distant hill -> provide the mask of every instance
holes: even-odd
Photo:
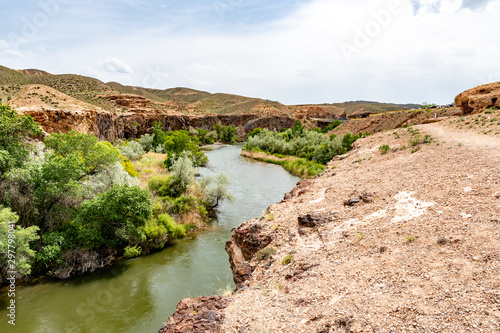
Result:
[[[183,87],[172,88],[163,90],[131,86],[126,86],[116,82],[105,83],[95,78],[72,74],[54,75],[42,70],[34,69],[15,70],[0,66],[0,102],[18,101],[14,104],[35,107],[38,100],[42,102],[39,106],[43,107],[64,108],[69,106],[66,95],[72,98],[72,106],[79,105],[87,109],[92,106],[112,112],[138,111],[137,103],[124,103],[123,99],[129,98],[134,99],[146,98],[139,103],[146,109],[157,111],[174,112],[185,114],[212,114],[227,115],[258,114],[263,116],[270,115],[286,115],[299,119],[317,116],[337,118],[359,114],[378,113],[407,109],[419,108],[418,104],[393,104],[364,101],[354,101],[342,103],[287,106],[278,102],[223,93],[211,93]],[[50,87],[56,91],[42,90],[46,96],[37,98],[32,98],[44,86]]]

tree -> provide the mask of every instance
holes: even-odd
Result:
[[[154,128],[153,129],[153,138],[152,145],[153,149],[156,149],[158,145],[163,145],[165,140],[165,134],[162,128],[162,123],[156,120],[153,124]]]
[[[10,270],[8,266],[10,260],[9,251],[15,249],[15,265],[19,276],[23,276],[29,274],[31,270],[31,261],[35,254],[35,252],[30,247],[30,243],[38,238],[37,233],[38,228],[34,226],[27,228],[22,228],[16,225],[18,218],[17,214],[13,213],[10,208],[5,208],[0,205],[0,284],[7,273],[6,272]]]
[[[204,177],[201,182],[202,188],[205,194],[205,200],[207,207],[212,208],[212,209],[216,207],[224,200],[233,200],[233,196],[228,192],[227,187],[229,185],[230,181],[229,177],[224,173],[220,173],[213,177]]]
[[[84,166],[85,175],[94,174],[99,172],[105,167],[113,164],[119,161],[119,150],[108,142],[99,142],[97,138],[91,134],[79,133],[75,131],[72,131],[68,133],[52,133],[49,137],[45,138],[44,142],[47,148],[52,149],[55,156],[67,157],[72,154],[75,154],[81,158]]]
[[[197,138],[190,135],[189,132],[180,130],[182,131],[173,131],[165,133],[164,147],[169,156],[165,162],[166,166],[170,171],[176,160],[180,157],[182,153],[186,152],[191,159],[195,167],[200,167],[205,166],[208,162],[208,158],[200,148],[197,143],[199,143]]]
[[[89,177],[103,171],[109,166],[119,161],[119,151],[108,142],[98,142],[96,137],[91,134],[81,134],[73,131],[65,134],[61,133],[52,134],[45,139],[46,146],[51,149],[42,160],[26,162],[25,167],[12,170],[7,177],[8,185],[5,198],[9,204],[20,216],[21,225],[26,226],[35,224],[40,227],[40,235],[39,248],[41,247],[44,231],[58,227],[64,221],[72,218],[83,199],[81,186]]]
[[[27,158],[30,150],[30,145],[27,141],[28,137],[32,136],[33,137],[42,135],[42,131],[38,123],[37,124],[31,116],[18,116],[16,112],[8,105],[4,105],[0,103],[0,174],[6,173],[8,171],[12,168],[21,166]]]
[[[85,247],[89,249],[97,249],[105,247],[114,247],[122,243],[127,243],[131,240],[141,238],[141,234],[140,227],[144,227],[146,222],[152,215],[152,204],[150,192],[137,186],[131,186],[127,185],[116,185],[106,192],[89,201],[84,202],[74,222],[79,230],[78,241]]]

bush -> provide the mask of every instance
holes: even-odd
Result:
[[[265,248],[260,250],[257,255],[257,260],[261,260],[260,261],[268,259],[274,254],[276,254],[277,250],[273,247],[267,247]]]
[[[293,160],[283,162],[282,166],[289,172],[300,177],[305,178],[311,177],[321,173],[324,171],[324,166],[318,163],[314,162],[302,158],[298,158]]]
[[[139,142],[145,151],[148,152],[153,151],[153,144],[154,136],[149,134],[145,134],[140,137]]]
[[[201,182],[201,186],[203,190],[204,194],[205,205],[209,208],[213,209],[219,205],[221,201],[228,200],[232,200],[232,195],[228,192],[227,187],[229,185],[230,181],[229,177],[223,173],[221,173],[213,177],[206,177],[202,178]]]
[[[349,147],[355,138],[351,137],[350,134],[345,136],[342,142],[336,135],[329,138],[322,134],[315,131],[304,129],[299,122],[294,128],[279,133],[263,129],[255,130],[251,132],[244,149],[252,151],[262,151],[272,154],[278,154],[288,156],[292,155],[322,164],[325,164],[332,159],[335,155],[342,154],[345,150],[344,145]]]
[[[423,144],[432,142],[432,138],[431,136],[427,134],[422,137],[420,134],[416,134],[416,135],[409,139],[409,144],[413,147]]]
[[[154,191],[161,197],[171,197],[175,198],[181,195],[185,189],[180,185],[180,180],[175,178],[171,176],[156,176],[151,178],[148,182],[148,186],[150,190]]]
[[[389,145],[384,144],[384,145],[378,147],[378,148],[382,155],[387,153],[391,150]]]
[[[335,121],[331,123],[327,126],[321,130],[322,131],[320,132],[325,134],[337,127],[344,123],[343,122],[339,120],[335,120]]]
[[[143,147],[139,142],[135,141],[130,141],[119,147],[120,154],[127,157],[131,160],[137,160],[143,156],[146,152]]]
[[[140,256],[142,253],[142,248],[136,245],[137,246],[128,246],[125,248],[124,257],[127,258],[132,258]]]
[[[165,166],[170,170],[177,159],[182,155],[188,155],[194,166],[198,167],[205,166],[208,162],[208,158],[200,149],[198,145],[199,141],[197,137],[193,137],[186,131],[174,131],[165,133],[164,149],[169,156],[165,162]]]
[[[121,155],[123,156],[120,156],[122,168],[125,171],[132,177],[139,177],[139,173],[135,170],[135,168],[128,157]]]
[[[162,214],[158,216],[158,222],[162,224],[161,225],[165,227],[169,235],[170,235],[174,238],[181,238],[186,236],[186,230],[184,226],[180,224],[177,224],[173,218],[167,214]]]

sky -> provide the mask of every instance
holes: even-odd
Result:
[[[0,65],[15,69],[37,68],[56,74],[79,74],[97,78],[105,82],[114,81],[124,84],[161,89],[185,87],[212,92],[221,92],[268,99],[286,104],[329,103],[358,100],[400,103],[451,103],[459,92],[486,83],[500,81],[500,46],[497,20],[500,15],[500,0],[197,0],[15,0],[0,0],[3,15],[0,24]]]

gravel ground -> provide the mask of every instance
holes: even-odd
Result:
[[[347,158],[333,160],[325,174],[311,181],[301,193],[270,207],[266,216],[246,223],[259,223],[273,237],[271,257],[263,260],[251,259],[256,268],[243,288],[232,296],[232,301],[226,311],[222,332],[500,332],[500,135],[495,135],[495,130],[484,134],[482,130],[462,129],[449,119],[440,122],[376,134],[357,141],[354,149]],[[308,214],[318,217],[316,226],[299,226],[298,217]],[[422,141],[427,133],[432,141],[412,146],[410,142]],[[391,149],[383,155],[379,147],[387,144]]]

